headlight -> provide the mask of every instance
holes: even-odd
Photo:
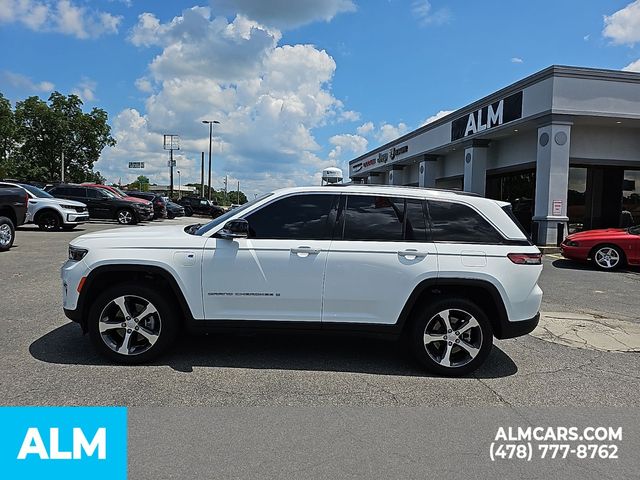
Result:
[[[566,246],[574,247],[578,247],[579,246],[578,242],[570,240],[567,240],[564,242]]]
[[[70,245],[69,248],[69,260],[78,261],[82,260],[86,255],[89,251],[86,249],[75,247]]]
[[[63,204],[61,204],[61,208],[69,210],[73,210],[75,211],[77,207],[73,205]]]

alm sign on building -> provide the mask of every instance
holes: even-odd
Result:
[[[453,121],[451,129],[451,141],[457,140],[521,118],[522,114],[522,103],[523,93],[522,91],[483,107],[476,111],[470,113]]]

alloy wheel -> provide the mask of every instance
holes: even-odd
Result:
[[[483,339],[483,334],[480,324],[472,314],[460,309],[447,309],[436,314],[427,322],[424,332],[424,346],[427,353],[432,360],[444,367],[461,367],[468,364],[479,354]]]
[[[0,225],[0,247],[6,248],[11,242],[12,238],[12,234],[11,227],[7,224],[4,224]]]
[[[596,252],[595,257],[595,261],[601,268],[606,269],[612,269],[618,266],[621,260],[619,252],[615,248],[611,247],[602,247]]]
[[[127,224],[127,225],[131,223],[133,219],[132,215],[129,211],[125,210],[123,210],[118,213],[118,219],[119,223],[123,224]]]
[[[51,214],[46,214],[42,218],[39,223],[39,226],[44,230],[49,231],[56,230],[58,227],[58,223],[56,218]]]
[[[161,333],[162,323],[158,310],[150,301],[139,296],[125,295],[114,299],[107,304],[100,314],[98,328],[102,341],[113,351],[124,356],[138,355],[150,350],[158,340]]]

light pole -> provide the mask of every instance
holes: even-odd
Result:
[[[202,120],[202,123],[209,124],[209,146],[208,169],[208,197],[207,195],[208,200],[211,200],[211,179],[212,157],[212,132],[213,124],[220,124],[220,122],[216,120],[210,121],[212,120]]]
[[[173,159],[173,150],[180,150],[179,140],[179,136],[174,134],[165,134],[163,140],[163,148],[170,151],[170,158],[168,162],[168,166],[170,169],[170,198],[173,194],[173,169],[175,166],[175,162]]]
[[[178,180],[178,197],[180,200],[181,196],[181,174],[179,170],[177,170]]]

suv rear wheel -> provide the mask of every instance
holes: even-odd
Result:
[[[413,353],[420,363],[430,371],[437,374],[447,376],[460,376],[471,372],[478,368],[484,361],[492,348],[493,338],[492,328],[484,312],[475,304],[467,300],[452,297],[440,299],[418,310],[413,319],[409,339]]]
[[[88,321],[89,333],[92,341],[102,355],[116,362],[126,364],[138,364],[147,362],[168,349],[177,336],[180,324],[178,314],[166,297],[165,292],[134,283],[126,283],[112,287],[99,296],[90,309]]]

